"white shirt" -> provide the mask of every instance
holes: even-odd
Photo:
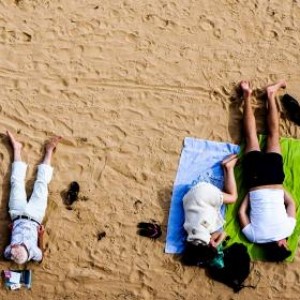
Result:
[[[203,241],[208,244],[210,240],[210,234],[218,230],[224,224],[224,220],[220,212],[220,208],[223,203],[223,194],[220,189],[209,183],[205,182],[201,182],[196,185],[184,196],[183,201],[185,216],[184,228],[188,235],[186,240],[190,241],[198,239]]]
[[[41,261],[43,257],[41,249],[37,246],[38,238],[38,229],[39,225],[36,222],[24,219],[20,219],[13,222],[12,234],[11,239],[11,244],[7,246],[4,253],[5,258],[10,259],[11,257],[11,245],[13,244],[24,244],[28,251],[29,255],[28,260]]]
[[[249,192],[250,208],[250,219],[251,223],[244,227],[242,231],[248,240],[254,243],[266,243],[280,240],[288,237],[292,234],[296,224],[296,218],[288,217],[284,203],[284,190],[278,189],[261,189]]]

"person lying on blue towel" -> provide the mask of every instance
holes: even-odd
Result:
[[[224,171],[224,189],[223,191],[211,183],[207,182],[201,181],[191,188],[186,194],[183,199],[183,204],[185,217],[184,228],[187,234],[186,246],[182,258],[182,262],[186,265],[206,265],[218,255],[218,247],[226,236],[223,230],[220,230],[225,222],[220,211],[222,205],[225,204],[234,203],[237,199],[237,188],[234,173],[234,167],[236,164],[238,159],[236,153],[226,158],[222,163]]]

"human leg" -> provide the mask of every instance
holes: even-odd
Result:
[[[267,103],[268,109],[267,118],[268,132],[267,143],[266,152],[272,152],[281,153],[280,145],[279,140],[280,136],[279,129],[279,115],[278,111],[275,97],[276,93],[280,88],[285,88],[287,83],[283,80],[281,80],[276,83],[267,87],[266,92],[267,90],[267,96],[268,98]]]
[[[45,153],[44,158],[42,164],[46,164],[50,166],[53,153],[55,150],[59,142],[61,141],[62,137],[60,136],[56,136],[52,138],[51,138],[48,143],[46,143],[45,149]]]
[[[22,144],[17,141],[14,137],[11,132],[7,131],[7,135],[13,148],[14,156],[14,160],[12,164],[12,169],[10,182],[11,188],[10,186],[9,208],[9,212],[12,220],[17,216],[22,214],[26,207],[27,203],[27,199],[25,187],[25,178],[27,169],[27,165],[21,161],[21,154]]]
[[[256,124],[255,118],[251,104],[251,99],[252,91],[250,87],[250,85],[248,81],[241,81],[240,86],[243,92],[244,109],[243,114],[243,129],[246,141],[246,144],[245,153],[255,150],[259,151],[260,149],[258,139],[257,137]]]
[[[26,214],[41,223],[45,214],[47,206],[48,190],[48,185],[52,178],[53,170],[50,164],[51,162],[52,155],[57,145],[61,139],[61,137],[54,137],[45,145],[45,153],[43,161],[38,167],[37,177],[34,186],[33,191],[26,208]]]

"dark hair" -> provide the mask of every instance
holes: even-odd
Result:
[[[181,260],[184,265],[191,266],[204,266],[208,264],[217,254],[217,250],[215,248],[210,245],[199,244],[195,244],[191,242],[187,242]]]
[[[278,245],[277,242],[272,242],[268,243],[262,244],[264,251],[265,258],[269,261],[274,262],[279,262],[283,261],[288,257],[290,256],[292,252],[283,246]]]
[[[213,279],[223,283],[234,289],[234,292],[239,292],[242,288],[246,287],[250,287],[255,288],[255,286],[243,284],[249,275],[250,271],[250,257],[246,246],[240,243],[234,243],[222,251],[223,253],[224,268],[220,268],[214,265],[208,267],[208,273]]]

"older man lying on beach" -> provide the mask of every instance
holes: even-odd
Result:
[[[11,188],[9,202],[9,211],[12,222],[11,227],[11,243],[6,248],[4,254],[5,258],[10,259],[19,264],[23,264],[31,260],[40,262],[43,258],[43,237],[44,229],[41,224],[43,220],[47,206],[48,189],[48,185],[52,177],[53,169],[50,164],[53,153],[61,138],[57,136],[52,138],[45,146],[45,154],[42,162],[38,167],[37,178],[35,182],[32,194],[28,202],[25,189],[25,180],[27,165],[21,160],[21,154],[22,144],[16,140],[8,130],[7,135],[13,148],[14,160],[12,164],[11,183]]]

